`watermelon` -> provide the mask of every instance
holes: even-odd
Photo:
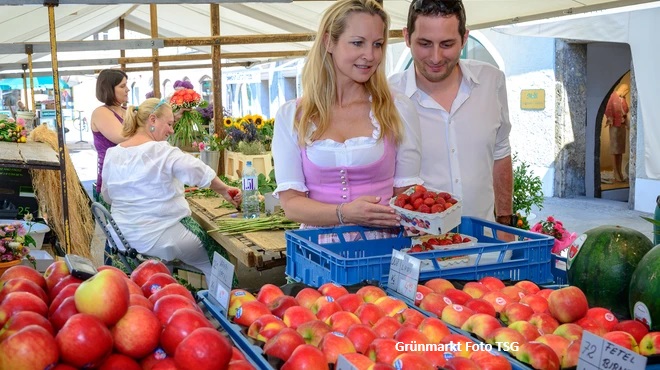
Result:
[[[629,305],[630,313],[632,317],[646,323],[650,328],[651,331],[660,331],[660,245],[657,245],[646,254],[639,262],[637,267],[633,273],[630,283],[629,290]]]
[[[570,246],[567,267],[567,276],[569,284],[580,288],[586,296],[590,307],[603,307],[609,309],[621,319],[629,318],[628,300],[622,297],[628,297],[630,281],[635,268],[644,255],[654,247],[650,239],[640,232],[629,228],[618,226],[600,226],[587,231]]]

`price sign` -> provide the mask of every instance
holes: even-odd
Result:
[[[580,349],[580,353],[577,366],[577,370],[594,370],[617,369],[628,369],[632,370],[637,369],[646,369],[647,358],[636,353],[595,335],[585,330],[583,334]]]
[[[344,356],[340,354],[338,357],[337,362],[334,368],[336,370],[358,370],[358,368],[347,360]]]
[[[408,298],[414,302],[419,278],[420,264],[420,260],[407,254],[393,249],[389,274],[388,287]]]
[[[211,278],[208,283],[210,296],[218,302],[226,314],[229,304],[229,293],[230,295],[233,280],[234,270],[234,265],[218,253],[216,251],[213,258]]]

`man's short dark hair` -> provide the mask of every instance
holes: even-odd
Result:
[[[459,33],[462,39],[465,37],[466,31],[466,16],[464,7],[461,0],[413,0],[410,5],[408,14],[407,25],[408,35],[412,35],[415,29],[415,23],[418,16],[438,16],[447,17],[456,16],[459,21]]]
[[[127,74],[123,71],[115,69],[105,69],[100,72],[96,84],[96,96],[99,101],[109,106],[115,105],[117,103],[117,99],[115,95],[115,87],[121,83],[124,78],[128,78]]]

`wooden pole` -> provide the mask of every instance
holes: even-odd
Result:
[[[159,62],[158,60],[159,52],[157,48],[153,48],[152,51],[153,62],[152,60],[153,68],[153,92],[155,97],[161,98],[160,85]],[[158,38],[159,34],[158,33],[157,4],[150,4],[151,28],[151,38]]]
[[[221,45],[217,43],[212,45],[211,55],[212,73],[213,115],[214,119],[213,124],[213,133],[217,133],[222,138],[224,138],[223,122],[222,89],[221,56]],[[210,4],[211,36],[220,36],[220,9],[219,4]],[[220,160],[217,168],[213,169],[218,173],[224,173],[224,152],[220,153]]]
[[[120,17],[122,18],[119,18],[119,38],[122,40],[126,39],[125,38],[125,21],[124,17]],[[120,60],[121,60],[126,57],[126,54],[125,49],[121,49],[120,52]],[[126,64],[120,62],[120,68],[123,70],[127,69],[126,68]]]
[[[25,107],[29,110],[28,94],[27,87],[27,77],[26,73],[27,68],[27,64],[23,63],[22,66],[23,71],[22,75],[23,81],[24,101]]]
[[[32,61],[32,54],[30,50],[27,55],[30,85],[31,101],[31,111],[36,114],[36,103],[34,93],[34,82],[33,78]],[[27,105],[27,100],[26,103]]]
[[[71,243],[71,239],[69,219],[68,192],[66,177],[65,143],[62,122],[58,65],[54,6],[48,4],[49,32],[50,36],[51,54],[53,77],[53,86],[55,102],[56,118],[56,124],[58,139],[58,152],[60,163],[60,175],[62,198],[62,209],[64,233],[64,249],[66,253],[70,253]]]

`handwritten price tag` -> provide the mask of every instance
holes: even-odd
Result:
[[[621,369],[640,370],[646,368],[647,358],[636,353],[595,335],[585,330],[583,334],[580,349],[580,353],[577,366],[577,370],[590,370]]]
[[[233,280],[234,270],[234,265],[224,258],[219,253],[215,252],[213,258],[211,278],[208,283],[209,289],[209,293],[213,299],[215,299],[221,306],[226,315],[229,303],[229,293],[230,295]]]
[[[413,301],[415,298],[419,278],[420,260],[397,250],[393,250],[389,274],[388,287],[392,289]]]

